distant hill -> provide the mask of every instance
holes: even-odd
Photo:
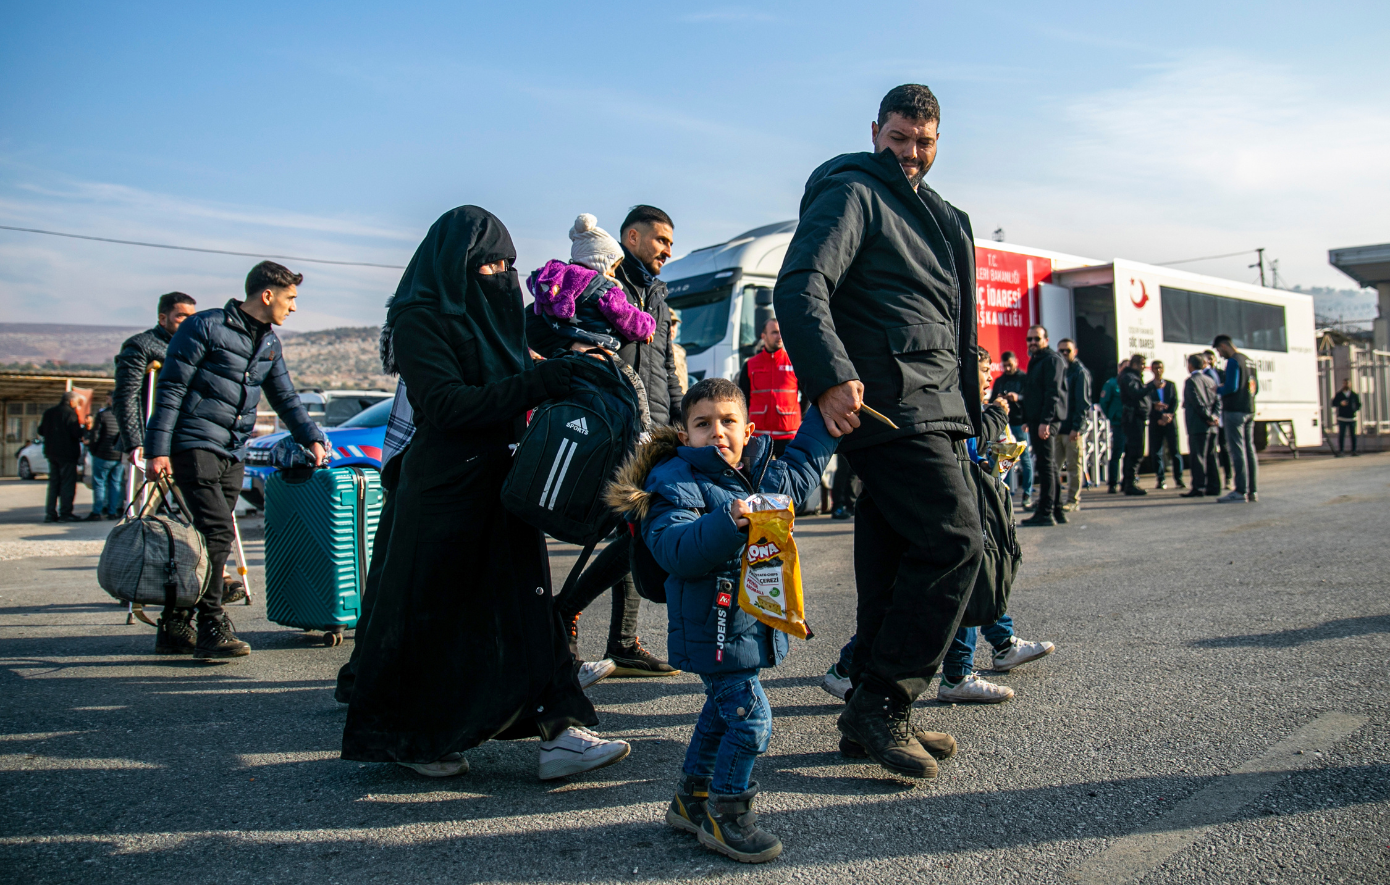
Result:
[[[114,371],[114,358],[124,340],[146,327],[103,326],[89,325],[0,323],[0,368],[28,370],[110,374]],[[286,359],[296,386],[349,389],[394,389],[395,378],[381,374],[378,350],[378,327],[344,327],[303,333],[277,330],[284,344]]]

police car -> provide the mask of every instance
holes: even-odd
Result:
[[[324,433],[328,440],[328,467],[367,466],[380,470],[386,426],[392,405],[392,399],[386,399],[362,411],[335,427],[325,428]],[[265,482],[275,469],[271,463],[272,450],[279,441],[290,436],[289,432],[280,432],[256,438],[249,442],[244,453],[245,472],[242,488],[242,498],[255,509],[264,509]]]

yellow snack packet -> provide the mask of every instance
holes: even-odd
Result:
[[[744,551],[738,600],[740,608],[768,626],[803,639],[809,639],[813,634],[804,619],[804,606],[798,554],[792,534],[794,514],[790,496],[773,494],[756,494],[746,499],[753,512],[749,513],[748,543]]]

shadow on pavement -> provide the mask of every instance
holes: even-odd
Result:
[[[1197,640],[1190,643],[1192,647],[1211,648],[1258,647],[1294,647],[1318,641],[1384,633],[1390,633],[1390,615],[1372,615],[1360,617],[1331,620],[1317,626],[1264,633],[1248,634]]]

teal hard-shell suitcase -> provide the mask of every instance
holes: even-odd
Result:
[[[341,643],[342,630],[356,626],[372,543],[384,498],[376,469],[356,466],[316,470],[303,482],[291,483],[278,471],[266,481],[265,550],[266,599],[267,617],[275,623],[307,630],[323,630],[328,646]]]

